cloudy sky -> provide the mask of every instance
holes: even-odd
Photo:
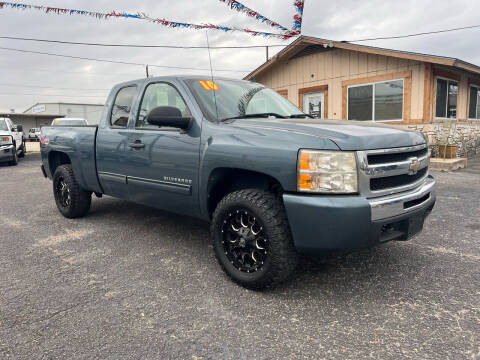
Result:
[[[472,0],[447,1],[443,0],[371,0],[367,1],[347,0],[338,1],[306,0],[303,29],[302,34],[337,40],[350,40],[381,36],[397,35],[479,24],[480,2]],[[0,49],[0,110],[21,112],[36,102],[66,102],[103,103],[111,86],[119,82],[144,77],[145,69],[139,66],[112,64],[21,53]],[[3,8],[0,12],[0,36],[30,37],[68,41],[160,45],[206,45],[205,31],[171,29],[144,21],[125,19],[98,20],[82,16],[48,15],[34,10],[24,11]],[[205,23],[245,27],[269,31],[267,27],[246,16],[231,10],[218,0],[118,0],[114,1],[100,0],[25,0],[30,4],[108,12],[114,10],[132,12],[144,12],[151,16],[182,22]],[[204,69],[209,67],[207,50],[182,50],[107,48],[39,43],[0,39],[0,47],[4,47],[131,62]],[[478,48],[480,28],[437,35],[397,40],[390,40],[361,43],[382,47],[455,57],[480,65],[480,52]],[[212,50],[213,65],[218,75],[240,78],[265,61],[265,49],[245,49],[241,50]],[[244,4],[288,27],[292,24],[293,0],[243,0]],[[226,33],[210,30],[210,46],[289,44],[277,39],[255,38],[243,33]],[[153,75],[202,74],[204,70],[183,71],[157,68],[152,68]],[[278,47],[271,54],[282,48]]]

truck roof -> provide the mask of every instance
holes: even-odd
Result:
[[[117,84],[115,87],[120,87],[148,79],[148,80],[159,81],[166,81],[174,79],[181,80],[212,80],[212,77],[209,73],[204,75],[178,75],[162,76],[145,78],[141,78]],[[249,82],[248,80],[238,79],[218,76],[214,76],[213,79],[223,80],[227,80],[243,82]]]

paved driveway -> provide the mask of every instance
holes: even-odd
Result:
[[[428,221],[425,232],[413,241],[389,243],[371,250],[304,261],[293,280],[268,292],[252,292],[237,286],[227,279],[216,264],[209,240],[208,225],[196,220],[177,216],[111,198],[95,199],[90,214],[82,219],[68,220],[59,215],[54,204],[50,183],[40,175],[38,155],[30,155],[16,167],[0,166],[0,358],[154,359],[319,359],[404,358],[427,359],[480,359],[480,182],[478,174],[462,171],[454,174],[438,173],[439,195],[437,206]]]

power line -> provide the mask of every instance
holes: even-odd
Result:
[[[53,40],[33,38],[16,37],[8,36],[0,36],[0,39],[27,41],[39,42],[52,43],[74,45],[94,46],[103,47],[116,47],[139,48],[155,48],[178,49],[206,49],[209,47],[203,46],[192,46],[170,45],[150,45],[128,44],[100,43],[82,42],[78,42],[58,40]],[[285,44],[274,44],[270,45],[248,45],[240,46],[241,45],[234,46],[213,46],[209,48],[212,50],[217,49],[245,49],[254,48],[277,47],[285,47]]]
[[[41,86],[27,85],[23,85],[4,83],[0,83],[0,86],[9,87],[17,87],[34,88],[45,89],[66,90],[70,90],[91,91],[110,91],[110,89],[102,89],[82,88],[77,88],[57,87]]]
[[[20,49],[10,48],[4,47],[0,47],[0,50],[15,51],[15,52],[36,54],[66,58],[92,61],[110,63],[126,65],[132,65],[145,67],[143,66],[148,65],[144,63],[125,62],[127,61],[112,60],[92,58],[61,54]],[[171,69],[182,70],[193,70],[210,71],[210,69],[204,68],[194,68],[173,66],[159,65],[152,64],[147,64],[151,67]],[[215,69],[215,71],[222,72],[239,72],[243,73],[250,72],[247,70],[233,70],[219,69]]]
[[[106,95],[77,95],[57,94],[50,94],[30,93],[0,93],[0,96],[45,96],[64,97],[83,97],[102,98],[106,98]]]
[[[385,40],[394,39],[407,38],[427,35],[443,33],[469,29],[480,28],[480,25],[470,25],[472,26],[468,26],[448,29],[433,31],[417,33],[410,34],[404,35],[393,36],[383,37],[370,38],[353,40],[343,41],[341,42],[362,42],[366,41]]]

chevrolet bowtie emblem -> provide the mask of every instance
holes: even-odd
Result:
[[[418,171],[420,166],[420,162],[419,162],[418,158],[415,157],[410,159],[409,174],[411,175],[415,175]]]

